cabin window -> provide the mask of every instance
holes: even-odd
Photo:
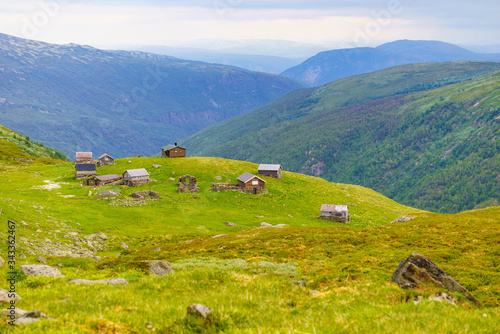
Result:
[[[257,181],[252,181],[252,185],[259,185],[259,181],[255,180]]]

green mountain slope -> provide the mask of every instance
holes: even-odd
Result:
[[[323,107],[332,95],[330,88],[335,83],[283,99],[281,105],[277,102],[253,112],[205,130],[183,142],[186,147],[197,147],[201,155],[226,157],[257,162],[280,162],[286,170],[297,171],[319,176],[337,182],[360,184],[377,190],[399,202],[424,209],[441,212],[456,212],[472,208],[486,201],[498,200],[500,193],[500,152],[498,141],[500,122],[498,101],[500,81],[500,74],[496,73],[481,78],[433,90],[405,95],[399,95],[337,108]],[[280,117],[281,106],[287,113],[289,104],[296,107],[291,113],[294,117]],[[382,71],[371,73],[372,80],[385,77]],[[358,90],[352,89],[344,98],[349,100],[348,94],[363,94]],[[227,142],[222,139],[227,133],[231,133]]]
[[[288,78],[244,70],[232,67],[187,61],[171,57],[153,55],[110,52],[79,45],[55,45],[22,39],[0,34],[0,123],[57,149],[72,157],[75,151],[93,151],[97,154],[108,153],[115,157],[156,154],[162,146],[177,141],[210,125],[264,105],[303,85]]]

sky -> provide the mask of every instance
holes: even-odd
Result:
[[[330,43],[339,47],[373,46],[398,39],[439,40],[462,45],[479,45],[500,44],[500,26],[498,18],[500,11],[500,1],[494,0],[341,0],[175,0],[171,1],[149,0],[0,0],[0,32],[19,37],[60,44],[74,43],[103,47],[111,47],[119,45],[194,45],[201,40],[284,40],[310,44],[321,44]]]

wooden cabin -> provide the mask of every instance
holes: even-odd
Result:
[[[92,152],[76,152],[76,157],[75,162],[78,163],[83,163],[88,162],[88,163],[92,162]]]
[[[85,186],[103,186],[108,185],[121,180],[123,176],[115,174],[110,175],[96,176],[95,177],[88,179],[85,180],[81,183]]]
[[[264,189],[265,187],[266,181],[258,177],[257,176],[247,172],[246,172],[237,178],[239,188],[245,188]]]
[[[146,169],[142,168],[143,169],[138,169],[128,170],[124,173],[123,174],[123,181],[126,185],[131,186],[136,186],[144,184],[150,182],[149,175],[149,174]]]
[[[104,154],[100,156],[99,155],[98,162],[98,167],[102,167],[107,165],[111,165],[115,163],[114,160],[115,159],[108,154]]]
[[[281,179],[282,177],[282,169],[281,165],[277,164],[260,164],[258,170],[258,175],[267,176],[272,177],[276,179]]]
[[[186,148],[181,147],[177,145],[177,143],[174,144],[176,145],[168,145],[164,147],[162,147],[162,156],[165,157],[171,157],[169,158],[178,157],[186,157]]]
[[[350,222],[350,216],[348,212],[348,206],[346,205],[339,205],[323,204],[321,207],[321,215],[319,218],[332,221],[346,223]]]
[[[95,176],[96,174],[96,167],[95,163],[84,163],[82,164],[76,164],[75,167],[75,179],[77,179]]]

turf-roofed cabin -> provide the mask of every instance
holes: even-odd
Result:
[[[78,163],[76,164],[75,165],[75,179],[79,179],[89,177],[95,176],[96,174],[96,164],[94,163]]]
[[[121,180],[123,176],[115,174],[111,174],[113,175],[108,175],[98,176],[85,180],[81,183],[85,186],[103,186],[108,185]]]
[[[125,185],[132,186],[138,186],[150,182],[149,175],[149,174],[146,169],[142,168],[143,169],[138,169],[128,170],[124,173],[123,174],[123,181]]]
[[[348,212],[348,206],[346,205],[341,205],[323,204],[321,207],[321,215],[319,218],[321,219],[344,223],[349,223],[350,221],[350,216]]]
[[[165,157],[171,157],[169,158],[178,157],[185,157],[186,155],[186,148],[181,147],[177,145],[177,143],[174,144],[176,145],[169,145],[162,147],[162,156]]]
[[[77,163],[88,163],[92,162],[92,152],[76,152],[76,156],[75,161]]]
[[[111,165],[115,163],[114,160],[115,159],[108,154],[104,154],[100,156],[99,155],[98,162],[98,167],[102,167],[107,165]]]
[[[282,177],[282,166],[278,164],[260,164],[258,170],[258,175],[272,177],[276,179],[281,179]]]

